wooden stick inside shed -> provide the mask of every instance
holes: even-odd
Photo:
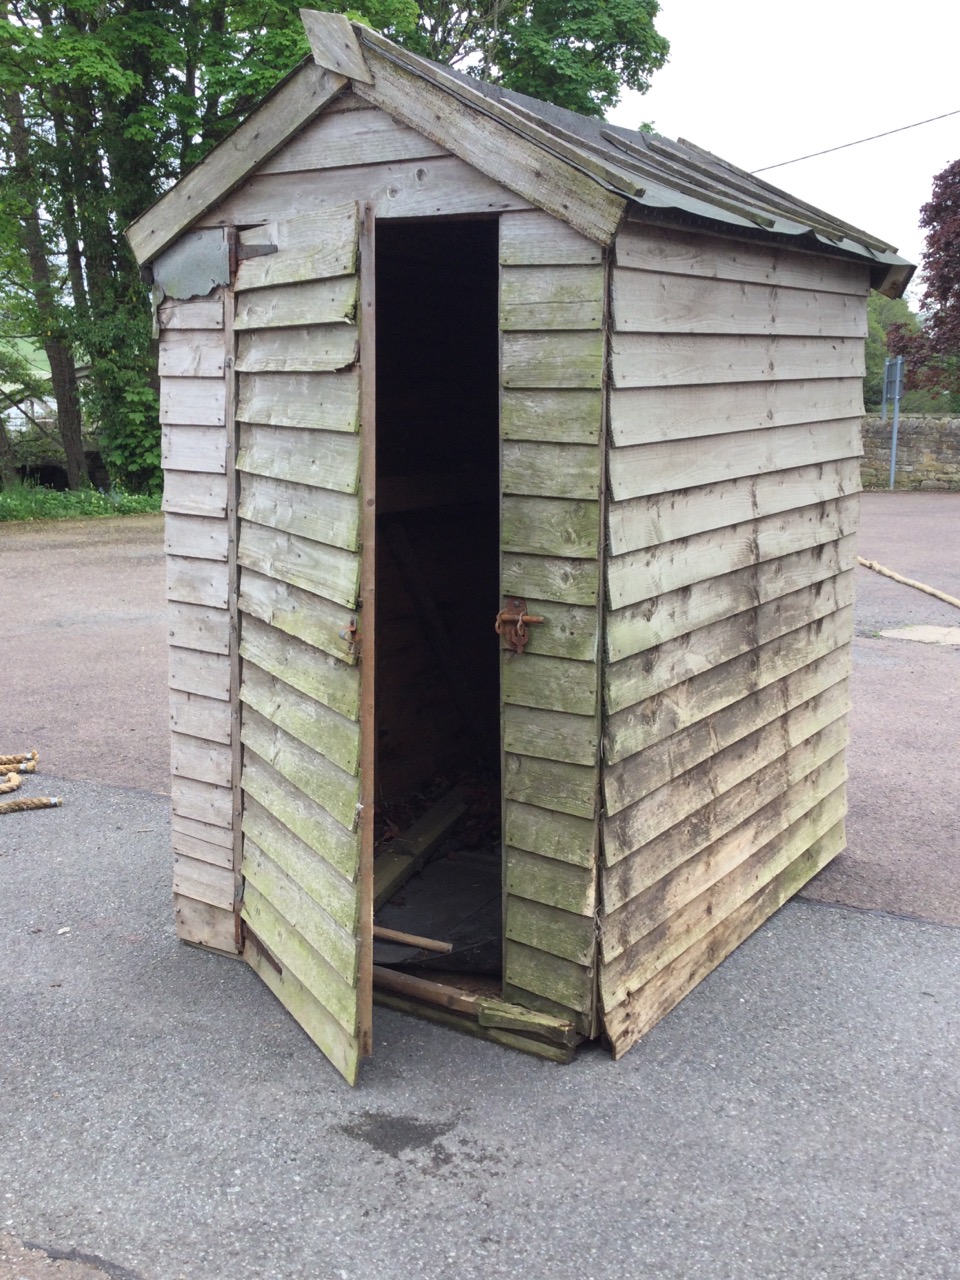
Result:
[[[449,954],[453,949],[453,944],[395,930],[374,924],[373,929],[374,938],[415,947],[422,950],[444,954]]]

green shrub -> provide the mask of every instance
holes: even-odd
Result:
[[[57,519],[126,515],[159,512],[161,500],[159,496],[130,494],[119,488],[114,488],[107,492],[90,488],[74,491],[57,491],[27,483],[19,483],[0,491],[0,521],[50,520]]]

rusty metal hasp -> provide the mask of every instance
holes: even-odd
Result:
[[[543,623],[545,618],[528,614],[526,600],[516,597],[505,597],[504,607],[496,617],[495,629],[498,634],[504,637],[507,647],[521,655],[529,639],[528,624]]]

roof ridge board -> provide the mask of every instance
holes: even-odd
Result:
[[[735,165],[731,162],[687,139],[676,139],[676,144],[709,158],[741,180],[747,180],[771,195],[788,201],[798,209],[818,216],[827,220],[844,233],[844,238],[852,239],[869,247],[876,248],[884,252],[898,253],[896,247],[885,241],[799,198]]]
[[[629,173],[607,163],[598,162],[593,155],[586,153],[580,140],[567,141],[575,135],[557,136],[542,120],[536,121],[525,118],[529,113],[518,105],[494,98],[450,75],[446,69],[428,59],[412,54],[367,28],[355,23],[354,27],[361,42],[383,57],[415,75],[423,75],[425,66],[430,69],[431,77],[438,86],[472,107],[536,142],[557,157],[574,166],[619,194],[634,197],[640,192]]]
[[[604,162],[604,168],[619,179],[621,175],[626,181],[623,193],[633,197],[642,196],[644,190],[635,186],[633,179],[636,175],[631,172],[632,164],[627,168],[609,163],[609,152],[600,145],[589,139],[583,139],[565,130],[553,122],[542,118],[538,119],[536,113],[512,101],[509,105],[511,111],[530,121],[530,123],[578,150],[583,149],[601,158]],[[640,177],[647,176],[638,172]],[[626,157],[629,162],[632,158]]]
[[[755,209],[771,214],[776,218],[788,221],[819,231],[829,239],[836,240],[846,238],[842,227],[831,222],[797,218],[796,213],[807,214],[806,208],[794,210],[755,198],[753,194],[731,183],[732,193],[748,196]],[[721,184],[722,180],[704,166],[700,166],[681,155],[669,152],[664,147],[656,147],[658,161],[669,166],[679,176],[675,180],[690,182],[691,178],[684,170],[684,165],[704,179],[713,180],[705,185],[704,192],[715,191],[721,198],[729,201],[731,197]],[[611,134],[611,139],[618,145],[626,147],[633,146],[628,139]],[[655,140],[650,141],[651,150],[656,146]],[[823,214],[824,219],[831,216]],[[875,243],[870,239],[869,244]],[[823,211],[810,211],[818,213]]]

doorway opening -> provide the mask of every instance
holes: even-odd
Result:
[[[455,983],[458,989],[499,992],[502,963],[502,878],[499,641],[492,624],[499,609],[500,560],[498,222],[486,220],[378,224],[376,250],[376,532],[374,965],[377,990],[414,995],[422,985]],[[387,931],[442,945],[442,952],[388,937]]]

